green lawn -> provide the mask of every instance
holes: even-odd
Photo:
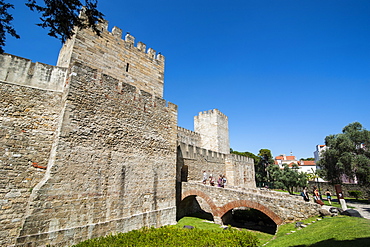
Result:
[[[185,217],[179,221],[177,225],[164,227],[158,229],[148,228],[129,232],[86,241],[75,246],[79,247],[86,246],[90,247],[95,246],[100,247],[105,246],[109,247],[118,246],[201,246],[250,246],[283,247],[295,246],[306,247],[310,246],[317,247],[328,247],[332,246],[339,247],[355,247],[370,246],[370,220],[361,218],[342,216],[330,217],[319,220],[315,217],[301,221],[308,226],[299,230],[295,227],[295,223],[287,224],[279,226],[276,236],[264,233],[242,230],[224,229],[216,224],[208,222],[202,219],[191,217]],[[194,226],[194,229],[183,229],[184,224]]]
[[[275,239],[266,244],[267,247],[278,247],[285,246],[283,247],[296,246],[313,246],[317,247],[321,246],[323,247],[332,246],[349,247],[370,246],[370,220],[361,218],[342,216],[325,218],[310,225],[300,230],[296,229],[294,224],[287,224],[279,227],[278,232]],[[290,231],[296,231],[293,233]]]

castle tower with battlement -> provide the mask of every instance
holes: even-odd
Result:
[[[100,72],[115,78],[120,81],[134,86],[157,97],[163,98],[164,74],[164,56],[158,53],[152,48],[147,49],[145,43],[139,42],[135,45],[135,38],[127,32],[124,39],[122,39],[122,30],[115,26],[110,33],[108,30],[108,21],[104,20],[97,25],[100,32],[99,36],[91,29],[86,29],[76,30],[74,36],[70,39],[66,41],[61,50],[58,59],[57,66],[62,67],[69,67],[76,62],[86,65]]]
[[[229,154],[230,152],[229,138],[228,121],[228,117],[216,109],[207,111],[201,112],[200,111],[199,115],[194,117],[194,131],[201,135],[201,147],[210,150],[225,154]]]

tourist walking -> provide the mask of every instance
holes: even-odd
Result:
[[[325,194],[327,198],[327,200],[331,206],[332,203],[331,202],[331,193],[328,188],[325,193]]]

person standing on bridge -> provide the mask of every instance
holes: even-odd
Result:
[[[206,184],[207,178],[208,178],[207,175],[206,171],[203,171],[203,184]]]
[[[219,175],[219,177],[217,181],[218,185],[218,187],[223,187],[223,182],[222,175]]]
[[[223,182],[223,187],[225,187],[227,182],[227,180],[225,176],[225,175],[222,176]]]

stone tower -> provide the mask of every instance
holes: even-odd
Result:
[[[149,93],[156,97],[163,98],[164,74],[164,67],[165,57],[151,48],[147,48],[143,42],[137,42],[135,47],[135,38],[128,32],[122,40],[122,30],[117,27],[113,27],[112,32],[108,32],[108,21],[104,20],[96,26],[101,32],[99,37],[90,29],[77,30],[75,35],[70,39],[66,41],[61,50],[58,59],[57,66],[62,67],[70,67],[76,62],[86,65],[98,71],[115,78],[122,82],[135,86],[139,89]]]
[[[194,131],[201,135],[201,147],[209,150],[225,154],[229,154],[230,152],[229,138],[228,123],[228,117],[216,109],[215,109],[203,112],[200,112],[199,115],[194,117]]]

